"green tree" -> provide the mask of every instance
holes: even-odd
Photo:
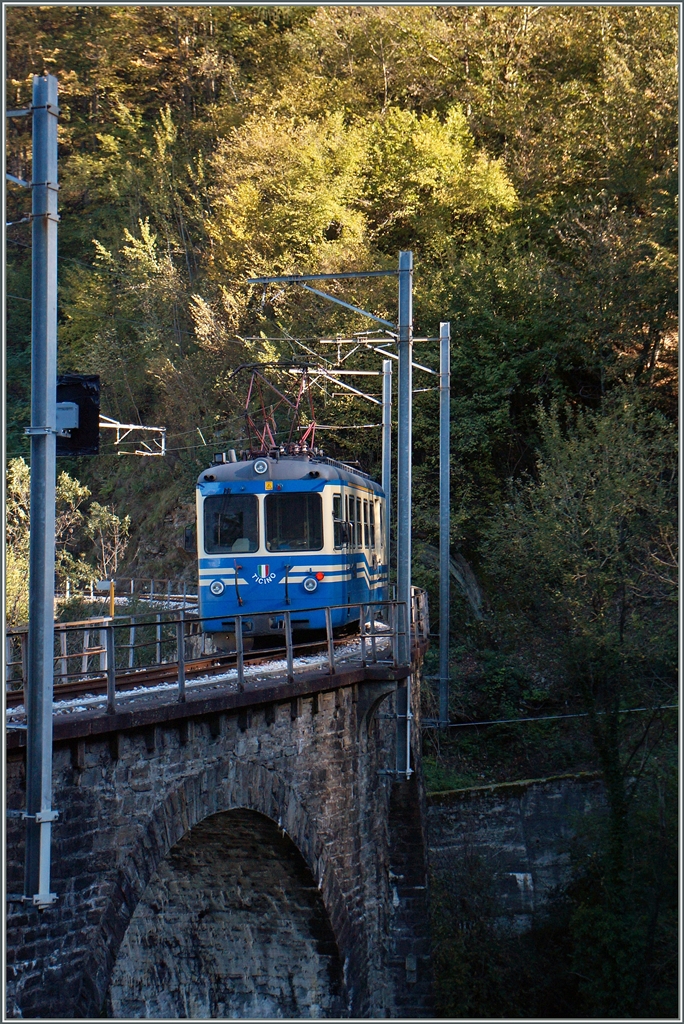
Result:
[[[5,490],[6,530],[5,558],[6,562],[5,596],[6,604],[6,622],[8,626],[26,622],[28,618],[29,537],[30,473],[27,465],[22,458],[11,459],[7,467]]]
[[[596,413],[580,412],[564,430],[558,411],[540,412],[541,445],[535,476],[517,486],[493,525],[489,542],[488,572],[498,590],[500,615],[515,629],[540,638],[556,650],[565,673],[565,698],[577,698],[588,715],[589,728],[604,778],[609,809],[602,881],[604,924],[615,937],[627,895],[630,807],[638,784],[661,737],[659,707],[672,703],[676,693],[677,624],[676,619],[677,556],[676,500],[677,488],[676,431],[632,391],[615,393]],[[613,998],[634,971],[639,943],[629,942],[612,978]],[[643,728],[620,713],[636,704],[653,708]]]
[[[9,460],[6,476],[6,595],[7,621],[10,626],[26,622],[28,618],[29,552],[30,526],[30,468],[22,457]],[[61,585],[82,583],[93,578],[92,567],[86,563],[82,543],[81,529],[85,521],[83,506],[90,496],[90,490],[63,470],[58,476],[56,484],[55,535],[55,578]]]
[[[97,570],[101,578],[113,578],[117,572],[128,543],[131,521],[130,516],[120,517],[108,507],[94,500],[90,507],[89,514],[85,529],[86,534],[93,541]]]

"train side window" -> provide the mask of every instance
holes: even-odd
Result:
[[[375,501],[371,500],[369,503],[370,534],[370,546],[373,550],[375,547]]]
[[[382,502],[379,502],[379,513],[380,547],[382,548],[384,545],[385,532],[384,527],[384,506]]]
[[[223,494],[205,497],[204,506],[204,528],[205,550],[210,553],[238,551],[256,551],[258,547],[258,500],[256,495],[243,495]]]
[[[369,513],[369,504],[367,500],[364,500],[363,505],[363,515],[364,537],[364,545],[367,549],[370,545]]]
[[[357,544],[360,548],[363,544],[362,525],[362,499],[358,497],[356,501],[357,521]]]
[[[348,518],[350,538],[350,542],[351,546],[355,546],[356,542],[355,515],[355,500],[353,496],[348,496]]]
[[[334,548],[340,548],[343,544],[343,536],[342,503],[340,494],[333,494],[333,520],[334,542]]]

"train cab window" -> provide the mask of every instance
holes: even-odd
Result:
[[[348,507],[348,511],[347,520],[349,524],[350,542],[351,546],[356,546],[355,511],[355,500],[353,496],[347,496],[346,500]]]
[[[308,550],[320,550],[323,546],[322,504],[320,495],[309,493],[285,493],[281,494],[268,494],[265,499],[266,531],[266,546],[269,551]]]
[[[375,547],[375,503],[373,499],[369,503],[370,536],[370,546],[373,550]]]
[[[367,500],[364,500],[363,505],[363,516],[364,538],[364,545],[367,549],[370,545],[369,513],[369,504]]]
[[[380,532],[379,545],[382,549],[383,543],[383,539],[385,535],[384,530],[384,507],[381,501],[379,504],[379,530]]]
[[[363,544],[362,523],[362,499],[357,497],[356,502],[357,518],[356,516],[357,528],[357,544],[360,548]]]
[[[256,551],[259,545],[258,528],[258,500],[256,495],[246,495],[223,494],[207,497],[204,502],[204,543],[206,552],[213,553]]]

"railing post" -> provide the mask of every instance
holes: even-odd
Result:
[[[99,657],[99,666],[100,672],[106,672],[108,663],[107,646],[107,638],[106,627],[99,630],[99,645],[101,649]]]
[[[59,672],[60,682],[64,682],[67,681],[68,672],[67,651],[67,634],[65,629],[59,629],[60,651],[60,667]]]
[[[162,655],[162,647],[161,642],[162,636],[161,613],[156,613],[156,664],[160,666]]]
[[[106,639],[106,660],[107,682],[107,714],[115,714],[116,688],[115,638],[114,633],[114,626],[111,622],[105,629]]]
[[[238,692],[244,692],[244,649],[242,629],[242,615],[235,615],[236,659],[238,680]]]
[[[184,609],[180,610],[179,620],[176,625],[177,637],[177,658],[178,680],[178,701],[184,703],[186,698],[185,685],[185,616]]]
[[[293,652],[292,636],[290,611],[286,610],[283,614],[284,616],[286,648],[287,668],[287,674],[288,682],[292,683],[294,681]]]
[[[366,655],[365,632],[365,610],[363,605],[359,605],[360,614],[359,618],[360,624],[360,642],[362,666],[366,668]]]
[[[129,646],[128,667],[133,669],[135,657],[135,647],[136,627],[134,623],[131,623],[129,630]]]
[[[89,657],[87,653],[90,643],[90,630],[85,628],[83,635],[83,649],[81,667],[81,673],[88,673],[88,665]]]
[[[330,607],[325,607],[326,631],[326,636],[328,652],[329,670],[331,675],[335,674],[336,670],[335,664],[334,643],[331,611]]]
[[[28,642],[28,633],[24,631],[21,635],[20,645],[21,643],[21,671],[22,687],[26,688],[27,674]]]
[[[398,624],[397,605],[393,601],[389,606],[389,616],[391,631],[392,657],[394,667],[398,667],[398,652],[399,648],[398,637]]]
[[[377,661],[376,636],[375,625],[376,627],[375,609],[375,605],[371,606],[369,604],[368,608],[369,612],[372,660],[375,664]]]

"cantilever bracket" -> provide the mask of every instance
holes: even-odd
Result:
[[[6,809],[6,818],[26,820],[35,820],[38,824],[57,821],[60,813],[58,810],[52,810],[40,811],[35,814],[29,814],[22,810],[10,809]]]
[[[137,449],[132,452],[120,449],[117,454],[156,457],[164,456],[166,452],[166,428],[146,426],[138,424],[123,424],[100,413],[99,422],[99,428],[116,429],[116,439],[114,443],[118,445],[127,438],[129,434],[135,431],[154,432],[160,434],[159,438],[154,438],[153,443],[157,445],[158,450],[154,450],[144,441],[140,442],[145,450]]]

